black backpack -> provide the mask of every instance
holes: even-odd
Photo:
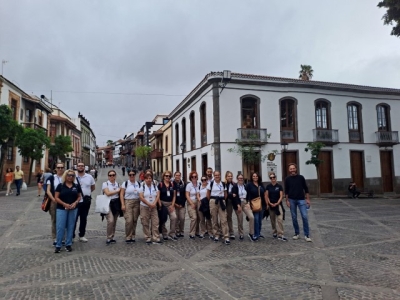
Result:
[[[125,183],[125,189],[127,189],[129,180],[128,179]],[[141,185],[141,184],[138,180],[137,182],[139,186],[140,189]]]

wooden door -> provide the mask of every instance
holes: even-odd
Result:
[[[206,175],[206,171],[208,167],[208,159],[207,154],[203,154],[202,157],[202,174],[198,174],[201,176]]]
[[[323,161],[319,166],[320,188],[320,193],[332,193],[332,152],[328,151],[321,151],[319,157],[319,159]]]
[[[295,163],[298,167],[297,158],[297,152],[282,152],[282,181],[284,184],[285,179],[288,175],[288,165],[291,163]],[[297,166],[297,171],[299,172],[298,168]]]
[[[352,179],[356,184],[358,188],[363,188],[364,186],[364,175],[363,156],[363,152],[359,151],[351,151],[350,153],[350,157],[351,173]]]
[[[261,171],[260,173],[261,166],[260,168],[261,161],[260,161],[253,163],[245,163],[242,159],[243,176],[246,182],[251,180],[251,174],[255,172],[257,172],[261,177]]]
[[[196,171],[196,156],[193,156],[191,159],[191,171]]]
[[[380,155],[381,171],[382,178],[383,192],[393,192],[393,166],[392,151],[380,151]]]

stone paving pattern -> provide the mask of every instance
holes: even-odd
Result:
[[[292,240],[293,231],[289,213],[285,221],[285,228],[289,241],[285,243],[272,238],[270,222],[264,220],[262,232],[266,238],[254,244],[247,237],[244,241],[234,240],[229,246],[206,239],[189,240],[188,235],[189,218],[186,219],[186,237],[176,242],[168,241],[161,245],[145,245],[139,221],[137,243],[130,245],[124,244],[124,218],[119,218],[116,233],[117,244],[105,246],[105,221],[101,222],[100,216],[94,213],[94,202],[88,220],[87,243],[74,242],[72,253],[63,252],[54,255],[50,233],[50,215],[40,210],[41,198],[36,197],[36,188],[30,188],[18,197],[14,195],[5,198],[5,191],[0,191],[0,299],[316,299],[400,299],[400,201],[395,199],[346,199],[314,200],[309,215],[313,243],[305,243],[303,235],[301,240]],[[101,169],[95,194],[100,193],[101,183],[106,180],[106,170]],[[118,169],[119,182],[123,181],[121,173]]]

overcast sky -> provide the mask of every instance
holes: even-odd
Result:
[[[197,84],[209,72],[227,69],[237,72],[297,78],[301,64],[310,64],[314,70],[314,80],[400,88],[400,39],[390,36],[391,27],[383,25],[381,18],[385,11],[376,7],[378,0],[293,1],[241,0],[144,0],[140,1],[72,0],[0,0],[0,59],[9,61],[4,67],[4,76],[29,93],[44,94],[49,98],[52,89],[53,103],[60,106],[70,117],[76,117],[79,111],[89,120],[97,137],[97,142],[101,147],[108,139],[117,140],[129,132],[137,132],[144,122],[152,120],[156,114],[168,114]]]

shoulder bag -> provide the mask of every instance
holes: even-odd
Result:
[[[262,211],[262,206],[260,194],[260,185],[258,188],[258,197],[251,199],[250,203],[252,211],[254,212],[258,212]]]

